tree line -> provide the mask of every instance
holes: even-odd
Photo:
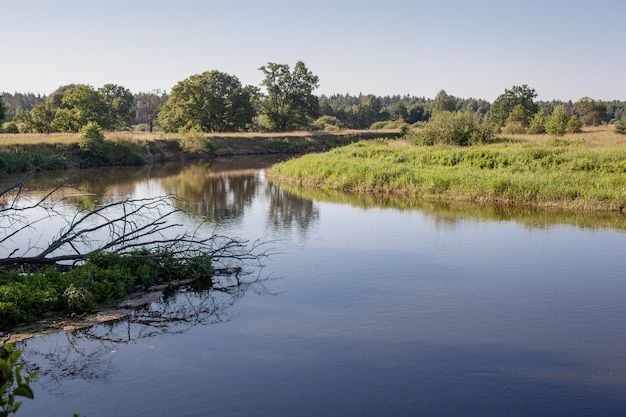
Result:
[[[536,101],[537,93],[527,85],[515,86],[506,90],[491,103],[483,99],[454,97],[442,89],[434,98],[400,95],[389,96],[337,94],[316,96],[312,93],[319,85],[319,79],[299,60],[292,69],[286,64],[269,63],[259,68],[265,77],[260,86],[243,85],[236,76],[215,70],[193,75],[177,83],[169,93],[158,90],[133,94],[125,87],[114,84],[106,84],[99,89],[83,84],[73,84],[61,86],[47,97],[30,93],[3,93],[0,102],[0,121],[5,121],[1,130],[6,133],[33,132],[45,133],[60,132],[76,132],[89,123],[97,123],[103,130],[143,130],[152,131],[157,128],[166,132],[200,131],[205,132],[320,130],[395,128],[427,121],[437,112],[454,112],[473,113],[496,128],[508,133],[542,133],[559,134],[579,131],[581,127],[615,123],[617,130],[626,125],[626,101],[605,101],[584,97],[577,101]]]

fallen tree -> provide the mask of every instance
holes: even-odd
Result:
[[[187,202],[174,195],[140,198],[127,197],[96,202],[87,209],[81,204],[68,204],[77,197],[87,195],[89,190],[76,189],[69,178],[50,177],[52,185],[44,191],[35,192],[28,186],[34,175],[52,175],[39,169],[33,169],[21,177],[10,179],[0,186],[0,301],[0,331],[22,321],[34,320],[46,311],[84,312],[119,299],[134,289],[146,288],[157,283],[211,276],[216,269],[239,271],[242,264],[252,261],[259,263],[269,254],[259,241],[253,242],[222,235],[201,222],[191,221],[185,210]],[[239,285],[239,274],[234,274]],[[189,224],[197,224],[190,229]]]

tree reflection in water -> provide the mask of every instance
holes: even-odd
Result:
[[[163,298],[146,306],[132,310],[130,314],[122,319],[78,330],[64,335],[55,334],[41,338],[55,337],[61,338],[61,342],[51,343],[47,341],[36,343],[39,347],[31,347],[28,340],[23,348],[23,360],[32,367],[40,372],[35,383],[50,391],[61,390],[62,382],[70,379],[95,380],[109,380],[115,373],[115,364],[112,354],[125,345],[137,344],[140,340],[154,337],[164,334],[182,334],[196,326],[207,325],[230,321],[233,317],[230,308],[250,290],[258,294],[269,294],[264,284],[269,279],[258,275],[252,280],[239,279],[235,280],[228,277],[213,277],[213,285],[209,279],[196,281],[189,285],[165,293]],[[60,391],[56,394],[63,395]]]

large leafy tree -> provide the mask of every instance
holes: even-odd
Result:
[[[48,97],[47,101],[35,105],[29,113],[19,117],[24,121],[26,130],[46,133],[58,131],[63,132],[77,132],[89,122],[95,122],[105,129],[111,129],[110,109],[103,95],[90,86],[82,84],[71,84],[60,87]]]
[[[533,115],[538,112],[538,107],[533,100],[537,97],[536,91],[525,84],[521,86],[514,86],[510,89],[505,89],[505,92],[496,99],[491,107],[490,112],[491,119],[499,126],[504,126],[505,123],[510,114],[516,106],[520,105],[524,113],[524,119],[528,121],[532,119]]]
[[[57,110],[51,102],[45,101],[34,106],[30,112],[23,111],[18,113],[16,117],[17,120],[24,123],[24,131],[29,131],[41,133],[49,133],[54,130],[52,124],[55,118],[56,112]]]
[[[214,70],[189,77],[173,87],[171,95],[160,111],[158,120],[164,130],[172,132],[197,128],[207,132],[219,132],[243,130],[247,126],[252,123],[255,113],[252,101],[255,95],[255,88],[249,86],[243,87],[237,77],[218,71]]]
[[[133,104],[133,95],[129,90],[119,85],[113,84],[106,84],[97,91],[103,96],[109,108],[111,127],[114,130],[129,130],[131,123],[131,119],[134,115]]]
[[[263,118],[264,125],[270,130],[285,131],[307,128],[311,121],[320,116],[320,107],[318,98],[312,94],[319,84],[319,78],[306,68],[304,62],[298,61],[291,72],[288,65],[284,64],[270,63],[259,68],[265,75],[262,85],[266,91],[261,103],[260,112]]]
[[[105,129],[110,129],[112,125],[109,113],[109,107],[103,95],[90,86],[81,84],[76,86],[72,91],[63,97],[62,102],[63,108],[67,108],[71,113],[77,130],[91,122],[95,122]]]

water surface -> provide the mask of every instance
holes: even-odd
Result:
[[[218,223],[221,231],[244,238],[269,240],[275,254],[245,279],[247,284],[224,292],[211,291],[199,284],[135,312],[131,318],[70,334],[61,333],[34,339],[20,346],[30,367],[38,367],[42,373],[35,383],[35,400],[25,402],[21,415],[69,416],[73,413],[90,416],[252,416],[408,416],[620,416],[626,411],[626,295],[625,220],[622,216],[595,216],[503,208],[482,209],[466,205],[439,205],[380,196],[360,196],[282,187],[266,180],[262,168],[272,161],[246,158],[213,163],[163,167],[142,171],[117,169],[97,174],[98,181],[85,180],[83,186],[94,190],[97,199],[175,193],[192,202],[193,222],[208,220],[206,234]]]

